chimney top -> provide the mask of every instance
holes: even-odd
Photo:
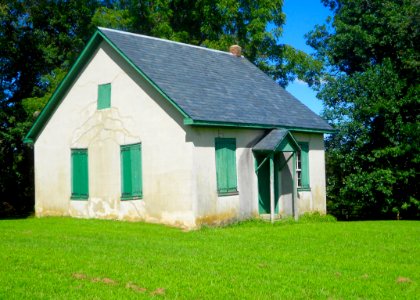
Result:
[[[238,45],[231,45],[229,49],[230,53],[238,57],[241,57],[241,50],[242,50],[240,46]]]

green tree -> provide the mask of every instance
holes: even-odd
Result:
[[[298,77],[312,84],[316,82],[318,78],[313,75],[318,74],[322,64],[303,52],[278,42],[282,34],[282,28],[286,18],[282,10],[283,0],[240,0],[168,0],[146,1],[125,0],[127,1],[110,1],[107,7],[100,7],[93,18],[94,25],[125,30],[177,41],[226,51],[231,45],[236,44],[240,45],[244,56],[276,80],[283,86]]]
[[[34,113],[42,108],[46,101],[46,97],[64,73],[93,31],[91,20],[97,6],[97,1],[51,1],[46,0],[30,1],[7,0],[0,3],[0,158],[0,216],[11,213],[22,214],[33,210],[33,157],[31,149],[23,145],[22,140],[34,119]]]
[[[419,218],[420,210],[418,175],[420,158],[419,87],[419,28],[420,2],[410,0],[324,0],[323,3],[333,11],[334,15],[326,24],[317,27],[307,35],[308,42],[316,51],[317,58],[325,63],[323,74],[324,82],[320,87],[319,97],[324,101],[324,115],[338,131],[326,138],[328,191],[328,210],[340,218],[383,218],[394,217]]]
[[[284,86],[297,77],[308,80],[310,84],[317,83],[318,77],[313,75],[319,72],[321,64],[304,53],[278,42],[286,16],[281,11],[283,0],[195,0],[157,0],[153,1],[139,0],[32,0],[28,1],[6,0],[0,3],[0,163],[0,217],[7,210],[29,211],[33,208],[32,156],[31,149],[23,145],[22,140],[38,113],[43,107],[54,89],[66,73],[97,26],[115,28],[222,50],[226,51],[231,44],[239,44],[243,49],[243,54],[255,64]]]

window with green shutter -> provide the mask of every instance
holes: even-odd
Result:
[[[104,84],[98,85],[98,97],[97,106],[98,110],[109,108],[110,108],[111,104],[111,85],[109,82],[108,84]]]
[[[308,154],[309,150],[309,144],[306,142],[299,142],[299,147],[300,145],[301,150],[297,155],[296,165],[297,179],[297,186],[299,190],[301,190],[310,189],[309,180],[309,158]]]
[[[237,194],[237,182],[236,159],[236,139],[232,138],[216,138],[215,141],[216,163],[216,168],[217,184],[218,194],[222,195]]]
[[[134,144],[130,145],[121,145],[121,178],[122,200],[138,199],[142,197],[142,173],[141,150],[141,144]]]
[[[78,200],[84,200],[88,199],[89,195],[88,180],[89,182],[88,175],[88,153],[87,149],[71,149],[71,178],[72,182],[71,187],[72,194],[71,195],[71,199]]]

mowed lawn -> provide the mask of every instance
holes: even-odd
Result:
[[[207,228],[188,232],[159,225],[113,221],[63,218],[32,218],[23,220],[0,220],[0,299],[145,299],[156,298],[179,299],[420,299],[420,221],[333,222],[269,223],[253,221],[222,228]]]

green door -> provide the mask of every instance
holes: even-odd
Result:
[[[263,165],[259,168],[257,176],[258,178],[258,194],[259,214],[270,214],[270,175],[269,160],[266,160]],[[257,167],[264,161],[264,156],[257,156]]]
[[[258,180],[258,205],[260,214],[270,214],[270,161],[268,158],[264,163],[258,170],[257,176]],[[278,213],[278,169],[279,165],[278,162],[279,158],[278,155],[275,155],[274,160],[274,180],[275,202],[275,213]],[[266,156],[260,155],[256,155],[257,167],[263,162]]]

